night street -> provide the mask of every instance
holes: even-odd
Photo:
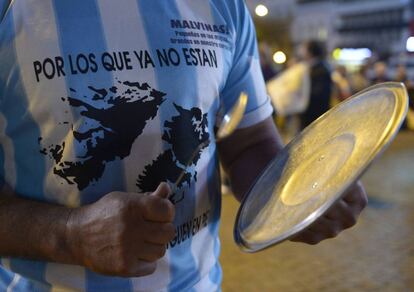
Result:
[[[382,157],[374,163],[363,178],[370,200],[369,204],[357,226],[350,230],[340,234],[338,238],[324,242],[316,246],[310,246],[288,242],[256,254],[245,254],[240,251],[232,239],[232,231],[238,204],[231,196],[225,194],[223,201],[221,235],[222,245],[221,261],[224,274],[223,291],[330,291],[414,291],[414,132],[402,132]]]

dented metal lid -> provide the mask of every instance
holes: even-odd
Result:
[[[286,146],[268,166],[246,196],[239,210],[234,230],[235,240],[244,251],[251,252],[258,251],[288,239],[300,232],[325,213],[362,174],[373,160],[386,148],[396,135],[406,115],[408,107],[408,96],[404,85],[399,83],[383,83],[369,88],[331,109],[308,127]]]

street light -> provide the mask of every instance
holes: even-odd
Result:
[[[273,59],[276,64],[283,64],[287,61],[287,57],[285,53],[281,51],[276,52],[273,56]]]
[[[407,39],[406,48],[409,53],[410,52],[414,52],[414,37],[410,37]]]
[[[263,17],[267,15],[269,11],[267,7],[265,6],[266,5],[260,4],[256,6],[255,12],[257,16],[262,17]]]

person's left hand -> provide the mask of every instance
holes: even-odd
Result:
[[[355,225],[359,216],[368,203],[367,195],[364,188],[359,181],[349,189],[342,198],[329,209],[325,214],[306,229],[291,239],[294,242],[301,242],[314,245],[326,239],[335,237],[342,231]]]

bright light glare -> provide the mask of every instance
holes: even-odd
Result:
[[[287,59],[286,54],[281,51],[276,52],[273,56],[273,59],[276,64],[283,64],[285,63]]]
[[[341,50],[342,49],[338,48],[334,50],[332,55],[334,59],[335,60],[339,60],[341,56]]]
[[[259,4],[258,6],[257,4],[255,11],[256,15],[260,16],[258,17],[263,17],[267,15],[269,11],[268,12],[268,8],[264,5],[263,4]]]
[[[410,37],[407,39],[406,48],[409,53],[410,52],[414,52],[414,37]]]
[[[372,53],[370,49],[366,48],[355,48],[357,49],[351,48],[347,48],[343,49],[338,49],[334,51],[334,58],[337,60],[345,62],[361,62],[371,57]]]

